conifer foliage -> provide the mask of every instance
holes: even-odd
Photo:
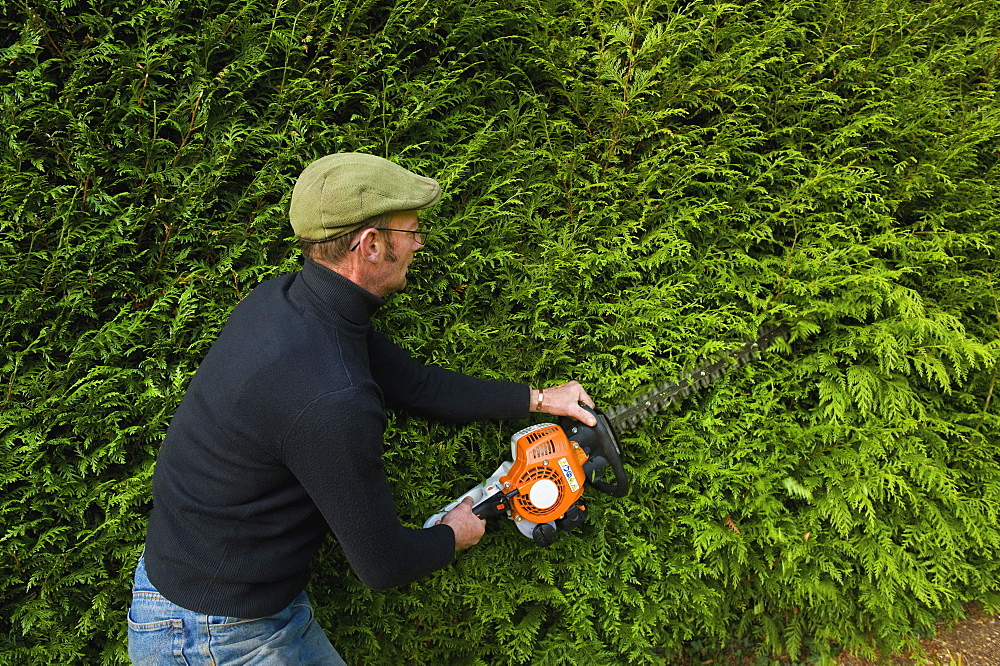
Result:
[[[793,335],[782,348],[623,437],[634,491],[624,500],[590,495],[590,523],[544,550],[507,528],[493,532],[452,566],[402,590],[370,592],[351,574],[334,542],[324,549],[310,587],[320,620],[350,664],[660,664],[743,645],[764,657],[825,658],[846,647],[867,655],[903,648],[972,599],[996,606],[1000,569],[998,234],[1000,230],[1000,11],[993,0],[506,1],[425,0],[176,2],[13,0],[0,13],[0,664],[122,664],[131,569],[141,550],[156,451],[188,381],[235,304],[257,284],[300,265],[285,215],[291,186],[304,164],[330,152],[357,150],[383,155],[442,181],[445,198],[427,217],[436,231],[412,267],[412,287],[381,310],[378,324],[420,359],[475,374],[545,385],[578,378],[603,406],[628,401],[647,384],[676,377],[702,357],[732,348],[769,322],[787,322]],[[402,519],[414,526],[494,469],[519,423],[444,424],[392,417],[386,464]]]

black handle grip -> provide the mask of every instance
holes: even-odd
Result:
[[[585,471],[593,476],[589,483],[598,490],[615,497],[624,497],[629,492],[629,483],[622,459],[620,446],[614,429],[604,413],[580,402],[581,407],[595,416],[597,422],[597,426],[589,426],[579,421],[565,417],[560,418],[560,423],[570,440],[578,443],[587,452],[590,459],[584,466]],[[613,484],[602,479],[603,468],[611,466],[615,479]]]
[[[472,508],[473,514],[484,519],[502,515],[510,506],[508,496],[501,492],[498,492],[493,495],[483,500]]]

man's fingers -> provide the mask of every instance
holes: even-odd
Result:
[[[574,391],[575,395],[573,407],[574,414],[572,416],[590,426],[595,426],[597,422],[595,417],[585,410],[578,406],[581,402],[592,409],[596,408],[596,404],[583,387],[577,382],[568,382],[567,386],[571,387]]]
[[[474,506],[474,501],[471,496],[463,498],[462,503],[468,506],[471,514]],[[478,518],[484,526],[486,522],[482,517],[477,516],[473,513],[472,515]]]
[[[456,552],[477,544],[483,536],[485,529],[485,521],[472,513],[474,499],[470,496],[465,498],[450,511],[446,515],[442,522],[452,528],[455,538],[455,544]]]

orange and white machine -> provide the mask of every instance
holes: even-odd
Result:
[[[582,500],[584,489],[588,484],[614,496],[621,497],[628,493],[628,484],[617,439],[610,423],[601,411],[593,411],[599,422],[594,428],[572,419],[562,419],[560,424],[540,423],[515,433],[511,439],[511,455],[514,460],[502,463],[491,476],[459,497],[425,522],[424,527],[430,527],[467,497],[473,498],[473,513],[483,518],[506,514],[515,524],[520,532],[540,545],[547,546],[555,540],[558,529],[571,530],[583,523],[587,509]],[[603,471],[609,465],[614,470],[615,484],[602,480]]]

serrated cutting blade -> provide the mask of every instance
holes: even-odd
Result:
[[[617,406],[605,411],[606,415],[616,428],[633,428],[647,418],[660,412],[664,409],[688,396],[701,390],[713,382],[755,359],[760,353],[767,349],[778,339],[787,339],[789,332],[787,325],[782,324],[764,332],[755,340],[749,341],[740,348],[725,354],[719,359],[701,364],[679,381],[664,383],[646,392],[633,402]]]

